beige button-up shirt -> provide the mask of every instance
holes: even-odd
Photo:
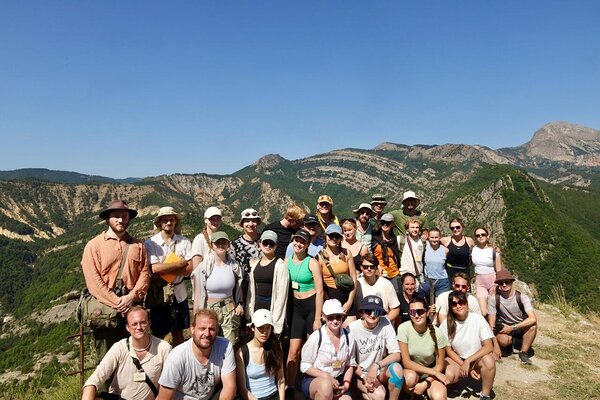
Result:
[[[131,338],[127,338],[121,340],[113,345],[102,360],[94,372],[87,380],[84,386],[94,386],[99,389],[104,383],[114,373],[114,377],[108,392],[120,394],[124,399],[137,400],[151,400],[155,398],[150,388],[146,382],[138,382],[134,381],[134,374],[138,372],[131,358],[133,357],[137,358],[136,354],[131,345],[127,349],[127,343]],[[146,356],[140,362],[144,371],[158,390],[158,383],[162,370],[164,362],[171,349],[171,345],[167,342],[151,335],[151,344]]]

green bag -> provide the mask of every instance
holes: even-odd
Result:
[[[117,310],[101,302],[96,298],[90,294],[89,290],[86,287],[81,294],[76,315],[78,322],[84,326],[93,329],[103,329],[116,328],[123,317]],[[114,291],[118,296],[127,295],[127,288],[122,285],[122,273],[129,248],[128,243],[123,254]]]
[[[101,329],[116,328],[118,325],[122,315],[115,309],[101,302],[90,294],[87,288],[82,291],[77,311],[78,313],[78,321],[84,326],[93,329]]]
[[[322,260],[325,264],[333,278],[337,288],[340,290],[349,292],[354,289],[354,281],[351,276],[345,273],[339,274],[335,274],[328,260],[324,258],[322,254],[320,256]]]
[[[350,275],[343,273],[345,274],[339,274],[335,275],[335,283],[337,288],[343,291],[352,291],[354,288],[354,282]]]

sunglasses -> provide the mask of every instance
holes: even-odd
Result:
[[[497,283],[499,286],[510,285],[512,284],[512,281],[510,280],[501,280],[503,281],[498,281]]]
[[[450,229],[453,230],[458,230],[462,229],[462,226],[451,226]]]
[[[456,301],[451,301],[450,304],[451,307],[462,306],[466,305],[468,301],[461,299]]]
[[[487,234],[485,233],[481,233],[479,234],[475,234],[475,237],[479,238],[486,237],[487,237]]]
[[[334,314],[336,315],[330,315],[326,316],[327,321],[341,320],[343,319],[343,315],[339,314]]]
[[[342,236],[338,234],[331,234],[327,235],[328,238],[332,240],[341,240],[342,238]]]
[[[317,204],[319,205],[317,206],[322,207],[331,207],[331,204],[327,202],[322,202]]]
[[[422,309],[409,309],[409,311],[408,312],[411,317],[420,316],[424,315],[426,312],[426,310],[421,308]]]
[[[376,270],[377,268],[377,266],[370,264],[361,264],[362,269],[367,270]]]
[[[265,247],[269,247],[271,248],[276,246],[276,243],[272,241],[269,240],[265,240],[260,243]]]
[[[454,288],[459,289],[467,289],[468,287],[468,285],[467,284],[461,285],[463,284],[454,284]]]
[[[381,225],[384,226],[388,226],[393,224],[393,222],[389,221],[381,221]]]
[[[358,213],[360,215],[370,215],[372,212],[369,210],[359,210]]]
[[[247,211],[242,214],[243,218],[256,217],[258,217],[258,213],[256,211],[252,211],[252,212]]]
[[[362,310],[364,314],[370,316],[375,317],[379,317],[384,314],[383,313],[382,310],[378,309],[366,309]]]

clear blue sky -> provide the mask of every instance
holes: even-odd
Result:
[[[272,152],[292,160],[343,147],[371,148],[382,142],[439,144],[450,143],[482,144],[494,148],[514,146],[527,142],[538,128],[551,121],[567,121],[600,129],[600,1],[209,1],[42,1],[0,1],[0,134],[3,146],[0,170],[40,167],[116,177],[145,176],[179,172],[231,173]]]

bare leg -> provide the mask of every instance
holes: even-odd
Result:
[[[520,350],[523,352],[527,352],[530,348],[537,335],[537,325],[536,325],[531,326],[531,327],[523,329],[523,334],[522,345]]]
[[[333,386],[331,380],[326,378],[316,378],[310,383],[309,391],[311,399],[318,400],[333,400]]]
[[[496,371],[496,363],[493,354],[488,354],[483,357],[479,359],[475,366],[476,372],[480,374],[481,378],[482,385],[482,389],[481,394],[490,395],[492,387],[494,382]]]
[[[300,357],[300,354],[302,346],[302,339],[290,339],[290,344],[286,367],[286,383],[288,387],[294,387],[296,380]]]
[[[431,383],[431,387],[427,390],[428,397],[432,400],[446,400],[447,398],[447,390],[446,385],[445,385],[441,382],[437,380],[436,380]]]

